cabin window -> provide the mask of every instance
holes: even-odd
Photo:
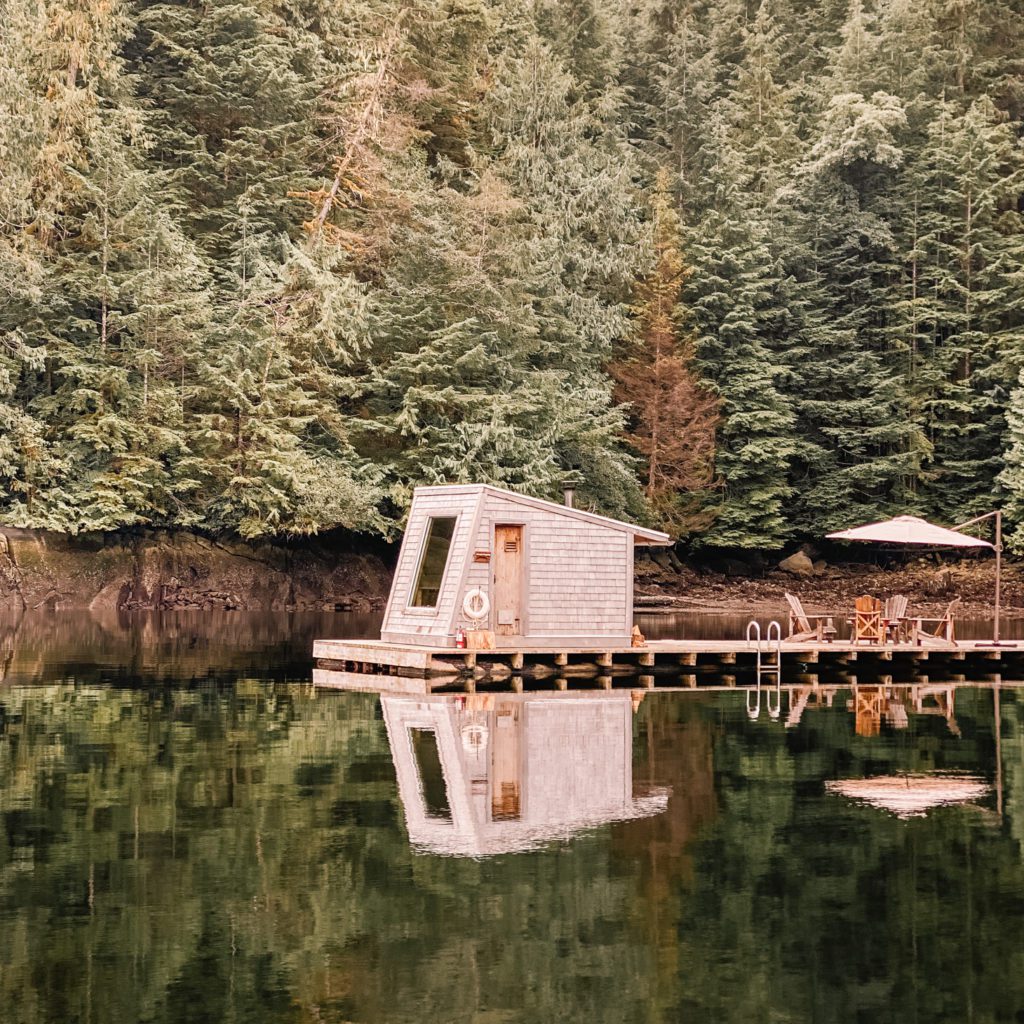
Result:
[[[413,593],[412,606],[430,608],[437,607],[442,582],[454,533],[457,517],[436,517],[429,520]]]

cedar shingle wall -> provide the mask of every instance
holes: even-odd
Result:
[[[472,545],[471,533],[480,492],[433,492],[415,496],[396,567],[390,604],[381,632],[416,634],[428,637],[442,637],[447,634],[456,602],[461,606],[463,596],[459,586],[466,558],[471,557]],[[431,517],[459,515],[437,607],[432,612],[407,610],[415,580],[421,548],[428,521]]]
[[[475,549],[492,550],[495,523],[525,524],[525,563],[528,582],[526,606],[526,636],[539,639],[578,636],[607,636],[621,639],[629,634],[632,625],[631,582],[633,563],[632,536],[626,532],[518,504],[500,495],[486,494]],[[466,589],[478,587],[491,595],[492,564],[470,562]],[[491,622],[496,621],[496,609],[492,609]]]

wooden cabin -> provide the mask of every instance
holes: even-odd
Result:
[[[569,491],[564,505],[485,485],[450,485],[416,488],[382,627],[383,642],[452,648],[460,628],[471,634],[492,634],[495,647],[546,648],[570,645],[576,650],[629,645],[632,630],[634,546],[670,544],[666,534],[573,508]]]

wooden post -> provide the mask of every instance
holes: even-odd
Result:
[[[524,666],[525,655],[520,651],[514,651],[511,656],[511,666],[513,670],[521,670]]]
[[[612,665],[612,654],[609,652],[602,652],[597,655],[596,662],[599,667],[604,668],[610,668]]]

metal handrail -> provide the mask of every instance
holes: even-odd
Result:
[[[775,660],[765,665],[762,660],[762,633],[760,625],[756,620],[749,620],[746,631],[746,643],[756,643],[756,675],[755,704],[750,703],[751,690],[746,691],[746,710],[749,718],[754,721],[760,716],[762,677],[766,674],[775,676],[774,704],[771,691],[766,694],[766,707],[769,715],[774,721],[780,717],[782,700],[781,681],[782,657],[781,640],[781,624],[774,619],[769,623],[765,639],[770,653],[773,640]]]

